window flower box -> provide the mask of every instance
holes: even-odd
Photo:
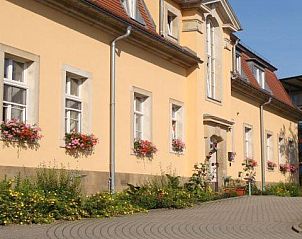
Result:
[[[280,168],[279,168],[281,172],[282,173],[284,174],[288,172],[294,174],[297,170],[298,169],[296,165],[292,164],[291,164],[285,163],[287,164],[280,164]]]
[[[133,152],[137,157],[141,158],[145,158],[152,159],[154,155],[155,153],[156,155],[157,150],[156,146],[152,144],[153,143],[147,140],[143,140],[139,139],[134,141],[134,145]]]
[[[65,136],[65,149],[71,153],[77,152],[81,152],[85,154],[90,153],[94,150],[94,146],[98,143],[98,139],[92,134],[88,135],[89,134],[84,134],[74,132],[70,133],[66,133]]]
[[[15,119],[6,122],[2,122],[0,128],[1,126],[1,139],[6,142],[11,143],[18,143],[23,145],[27,144],[32,145],[38,145],[39,140],[43,137],[40,133],[41,129],[36,125],[30,125]]]
[[[269,171],[274,171],[274,168],[277,166],[276,163],[275,163],[271,161],[267,161],[267,167]]]
[[[179,153],[183,153],[185,148],[185,143],[180,139],[173,139],[172,142],[172,148],[173,152]]]

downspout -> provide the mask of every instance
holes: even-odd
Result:
[[[110,163],[109,168],[110,172],[109,177],[109,189],[110,193],[115,193],[115,97],[116,77],[115,75],[116,71],[116,59],[115,55],[116,47],[116,43],[121,40],[126,38],[130,35],[132,28],[131,26],[128,26],[125,34],[114,39],[111,44],[111,49],[110,60],[111,58],[110,67]]]
[[[272,97],[270,97],[268,101],[260,105],[260,121],[261,139],[261,180],[262,192],[266,191],[265,190],[265,167],[266,169],[265,160],[265,152],[264,135],[265,137],[264,128],[264,116],[263,109],[264,111],[264,106],[270,104],[272,100]]]
[[[159,13],[160,11],[159,16],[159,33],[162,37],[164,34],[163,26],[164,12],[164,0],[159,0],[159,4],[160,5],[159,7],[160,9]]]

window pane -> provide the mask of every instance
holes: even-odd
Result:
[[[10,62],[9,63],[10,60],[6,58],[5,57],[4,68],[4,78],[8,78],[9,77],[8,75],[9,73],[8,74],[9,70],[9,66]]]
[[[68,99],[66,99],[66,107],[69,108],[80,110],[81,110],[81,104],[80,102]]]
[[[20,107],[17,107],[13,106],[11,110],[11,119],[15,119],[18,120],[23,121],[24,117],[24,108]]]
[[[12,80],[20,82],[24,82],[24,64],[19,62],[13,61],[13,71]]]
[[[80,84],[80,80],[75,79],[71,79],[70,82],[70,94],[74,96],[79,96],[79,90]]]
[[[14,103],[26,105],[26,90],[21,88],[10,86],[8,85],[4,85],[4,101],[6,101]]]
[[[66,110],[65,115],[65,129],[67,133],[69,127],[69,132],[80,132],[80,123],[81,117],[80,119],[81,113],[69,110]]]
[[[70,118],[74,120],[79,120],[80,114],[79,112],[71,111],[70,112]]]
[[[141,97],[135,97],[135,111],[142,112],[143,98]]]
[[[77,120],[72,120],[71,118],[70,123],[70,132],[79,132],[79,127],[78,126],[79,124]]]
[[[3,104],[3,114],[2,119],[4,122],[8,121],[8,111],[7,113],[8,109],[7,110],[8,105],[7,104]]]

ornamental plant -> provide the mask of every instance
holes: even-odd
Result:
[[[243,167],[244,175],[243,174],[245,180],[248,182],[255,182],[256,173],[255,168],[258,164],[256,163],[258,162],[253,159],[251,159],[247,158],[244,162],[243,164],[242,162]]]
[[[10,143],[15,142],[23,144],[38,144],[38,142],[42,137],[41,133],[40,135],[41,129],[36,125],[30,125],[15,119],[9,121],[1,123],[1,136],[2,140]]]
[[[134,141],[134,146],[133,151],[136,156],[140,158],[144,158],[146,157],[150,159],[152,159],[154,155],[155,153],[156,155],[157,150],[156,146],[151,142],[147,140],[144,140],[138,139]]]
[[[296,172],[298,168],[297,169],[296,165],[292,164],[285,163],[287,164],[280,164],[280,171],[285,174],[287,172],[292,173],[292,174]]]
[[[71,132],[73,133],[66,133],[65,136],[65,146],[67,150],[72,151],[76,151],[89,152],[93,151],[94,147],[98,142],[98,138],[96,138],[93,134],[87,135],[89,134],[83,134],[75,132]]]
[[[185,143],[180,139],[173,139],[172,142],[172,150],[177,153],[183,153],[183,152],[185,148]]]
[[[277,163],[275,163],[271,161],[267,161],[267,166],[268,170],[272,170],[272,172],[277,165],[275,164]]]

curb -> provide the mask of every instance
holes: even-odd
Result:
[[[292,230],[293,230],[298,233],[301,234],[302,234],[302,229],[299,224],[296,224],[292,226]]]

